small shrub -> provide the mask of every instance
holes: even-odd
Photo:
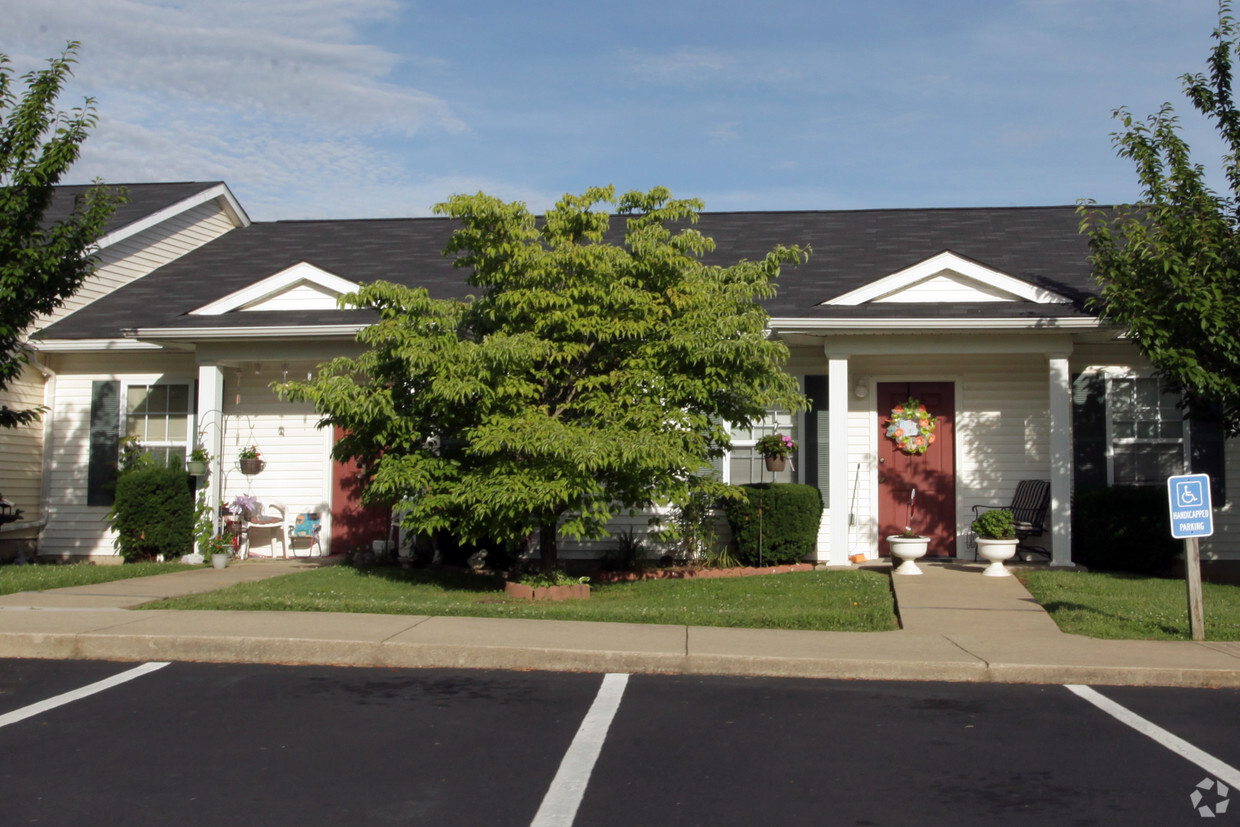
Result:
[[[122,473],[117,481],[115,502],[109,520],[117,535],[116,545],[125,562],[154,559],[161,554],[167,559],[172,560],[190,552],[193,546],[195,509],[190,475],[182,468],[139,467]]]
[[[1073,549],[1074,561],[1091,569],[1140,574],[1167,574],[1172,570],[1182,549],[1181,543],[1171,537],[1166,489],[1162,487],[1112,487],[1112,488],[1078,491],[1074,499],[1072,515]]]
[[[692,492],[684,503],[672,505],[662,527],[651,535],[659,541],[668,544],[669,555],[674,563],[684,565],[701,565],[707,563],[715,550],[717,539],[714,529],[716,498],[705,490],[697,489]]]
[[[992,509],[981,513],[971,524],[971,531],[979,537],[989,539],[1015,539],[1015,533],[1013,513],[1007,509]]]
[[[822,510],[821,494],[815,486],[791,483],[759,483],[742,486],[748,499],[728,498],[723,501],[723,507],[732,531],[736,560],[742,565],[778,565],[798,562],[814,552]]]
[[[573,577],[559,570],[554,570],[547,572],[529,573],[523,574],[514,580],[533,588],[544,588],[556,586],[569,586],[589,583],[590,578],[585,576]]]
[[[605,550],[600,561],[601,568],[605,571],[630,572],[641,572],[646,566],[650,555],[648,546],[644,539],[631,530],[617,533],[615,545]]]

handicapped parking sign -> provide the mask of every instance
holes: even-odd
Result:
[[[1168,478],[1172,538],[1183,539],[1198,537],[1207,537],[1213,535],[1213,525],[1209,475],[1203,474],[1172,476]]]

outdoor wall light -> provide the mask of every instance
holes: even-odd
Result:
[[[854,393],[857,398],[862,399],[866,398],[868,394],[868,386],[863,380],[856,383],[854,389]]]

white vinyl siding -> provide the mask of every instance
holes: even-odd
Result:
[[[22,523],[36,521],[41,515],[41,462],[43,438],[43,423],[37,423],[6,430],[0,440],[0,493],[16,507],[24,511],[23,520],[11,524],[0,536],[16,536],[15,532],[22,532]],[[30,409],[44,404],[44,378],[34,369],[27,366],[8,388],[0,392],[0,404],[13,409]]]
[[[305,283],[301,283],[273,296],[265,298],[242,307],[241,311],[282,311],[338,309],[338,294],[320,286]]]
[[[876,298],[874,303],[903,303],[988,302],[1011,301],[1012,297],[1009,292],[982,283],[950,271],[945,271],[935,276],[887,295]]]
[[[954,426],[956,478],[955,483],[957,556],[968,556],[967,535],[974,503],[1009,503],[1018,483],[1024,479],[1049,479],[1049,380],[1047,358],[1040,354],[971,355],[967,354],[924,355],[912,352],[898,357],[858,356],[850,361],[850,385],[863,384],[869,391],[864,399],[850,392],[848,477],[854,520],[849,532],[849,553],[872,552],[878,547],[878,499],[876,454],[880,437],[879,416],[874,407],[873,393],[876,382],[901,381],[941,381],[954,383],[956,408]],[[824,514],[822,533],[824,543],[830,539],[828,524],[834,519],[849,520],[849,514],[829,514]],[[1039,544],[1050,548],[1049,531]],[[909,337],[910,351],[916,349],[916,338]]]
[[[95,354],[62,359],[56,383],[55,415],[51,424],[48,449],[53,455],[48,483],[48,523],[40,542],[40,554],[54,556],[113,556],[116,552],[106,518],[109,507],[87,505],[87,477],[90,447],[89,430],[92,382],[103,379],[120,381],[123,386],[175,383],[192,385],[196,372],[191,356],[157,356],[130,354]]]
[[[283,370],[266,367],[257,375],[252,366],[242,369],[238,402],[238,370],[226,370],[222,465],[223,502],[228,502],[239,494],[249,494],[264,502],[284,505],[290,518],[298,512],[318,510],[324,514],[323,547],[329,548],[331,495],[330,434],[316,428],[318,418],[309,403],[293,404],[280,401],[268,386],[284,377]],[[126,387],[178,383],[192,384],[198,370],[190,357],[144,356],[84,356],[73,359],[74,370],[63,371],[58,378],[57,415],[52,437],[56,459],[52,472],[49,523],[40,546],[41,554],[61,556],[114,556],[113,539],[106,523],[107,507],[86,506],[86,480],[89,450],[89,433],[81,424],[89,421],[92,380],[117,379]],[[262,473],[248,477],[242,474],[236,457],[241,446],[257,444],[267,465]],[[150,366],[157,361],[167,367],[163,373],[137,373],[143,362]],[[107,362],[118,362],[116,373],[106,373],[99,369]],[[310,365],[294,365],[294,375],[304,375]]]
[[[235,225],[216,200],[192,208],[153,227],[110,246],[100,252],[96,269],[77,292],[48,317],[36,323],[35,327],[44,327],[199,247],[233,229]]]
[[[252,364],[238,369],[224,369],[224,416],[221,460],[222,474],[221,502],[227,504],[240,494],[250,494],[266,505],[276,503],[284,507],[290,523],[296,513],[318,510],[323,514],[322,546],[328,552],[331,532],[331,465],[329,458],[332,435],[330,429],[321,430],[316,427],[319,418],[310,403],[292,403],[279,400],[269,385],[284,378],[283,366],[263,365],[257,374]],[[241,448],[256,445],[266,466],[261,473],[250,476],[241,473],[238,457]],[[290,365],[291,375],[304,377],[309,365]]]

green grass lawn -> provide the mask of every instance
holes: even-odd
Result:
[[[59,565],[10,565],[0,566],[0,595],[32,591],[41,591],[59,588],[100,583],[187,570],[188,566],[178,562],[168,563],[135,563],[119,565],[92,565],[79,563]]]
[[[846,631],[874,631],[898,629],[888,574],[868,571],[824,571],[703,580],[654,580],[593,586],[589,599],[558,602],[532,602],[506,597],[501,579],[444,570],[407,570],[395,567],[367,567],[333,566],[236,586],[210,593],[143,605],[143,609],[282,610],[495,617]]]
[[[1185,581],[1098,572],[1041,571],[1017,571],[1018,575],[1035,599],[1045,608],[1064,632],[1098,638],[1117,639],[1191,640],[1187,609],[1187,589]],[[1240,640],[1240,587],[1205,583],[1203,589],[1206,639],[1216,641]]]

